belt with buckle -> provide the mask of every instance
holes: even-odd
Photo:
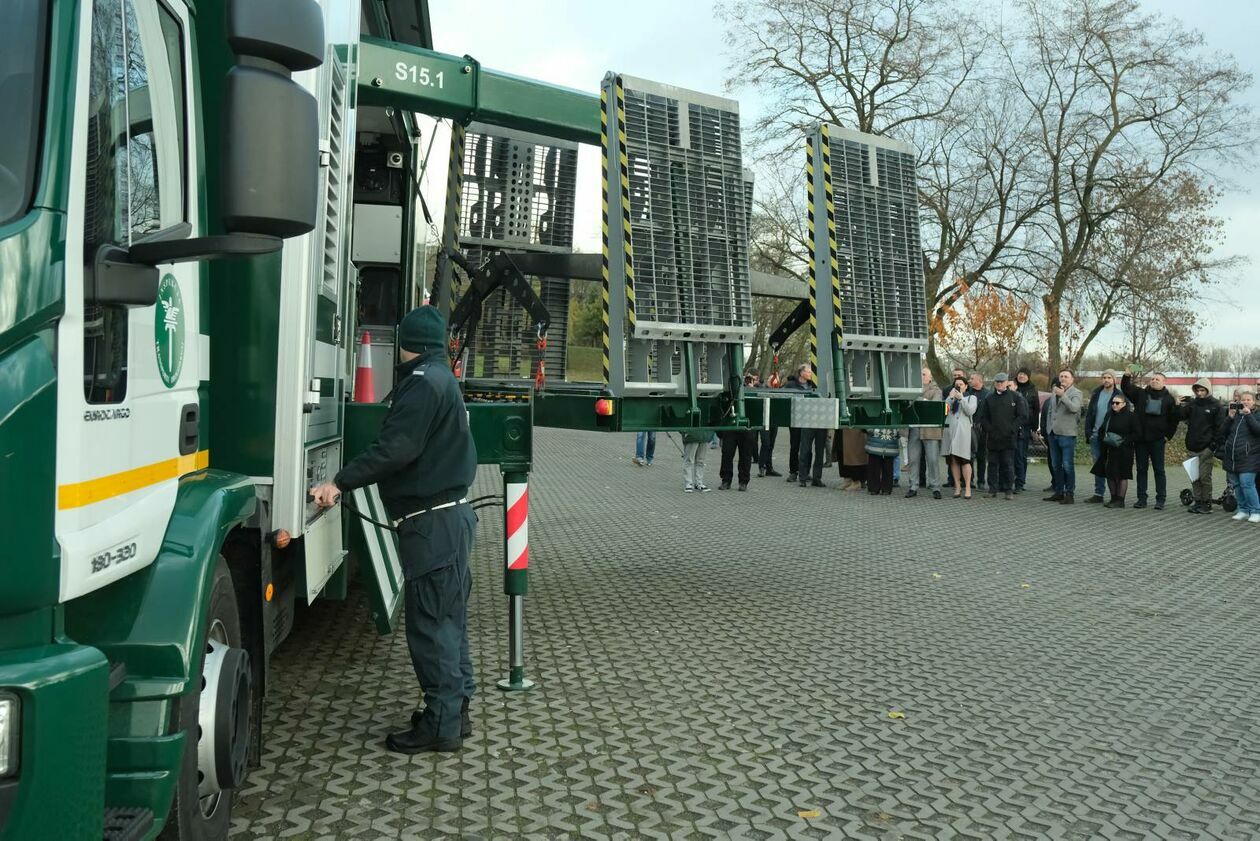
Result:
[[[461,504],[466,504],[468,501],[466,497],[458,500],[441,504],[413,512],[392,522],[395,528],[399,527],[405,521],[415,517],[421,515],[435,511],[454,507]]]

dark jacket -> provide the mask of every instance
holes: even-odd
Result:
[[[1194,398],[1181,404],[1178,412],[1179,420],[1186,422],[1186,447],[1189,452],[1198,452],[1212,447],[1228,415],[1219,400],[1210,396],[1203,398]]]
[[[1003,390],[991,393],[981,401],[977,413],[978,423],[982,429],[987,441],[987,445],[990,450],[1006,450],[1015,448],[1018,430],[1028,423],[1028,406],[1023,397],[1016,392]]]
[[[1027,421],[1026,426],[1031,430],[1037,429],[1040,416],[1040,402],[1039,391],[1031,380],[1025,383],[1017,383],[1016,390],[1024,398],[1027,408]]]
[[[1133,385],[1131,376],[1127,374],[1122,377],[1121,388],[1132,404],[1137,415],[1139,427],[1138,441],[1151,442],[1161,439],[1171,440],[1175,435],[1179,420],[1175,399],[1167,388],[1156,391],[1148,386],[1139,390]]]
[[[1053,420],[1053,412],[1055,401],[1053,393],[1042,403],[1039,413],[1040,417],[1039,430],[1044,439],[1048,440],[1053,434],[1052,426]]]
[[[477,455],[468,422],[468,416],[458,384],[450,369],[445,350],[440,348],[397,366],[398,385],[377,439],[366,450],[343,467],[333,480],[339,489],[347,491],[377,483],[387,513],[394,519],[465,496],[476,475]]]
[[[1101,398],[1103,390],[1103,386],[1099,385],[1092,391],[1084,420],[1085,433],[1087,440],[1091,439],[1096,431],[1099,424],[1096,420],[1098,402]],[[1109,404],[1105,409],[1106,413],[1111,413]],[[1114,390],[1121,391],[1120,387],[1116,386]],[[1104,415],[1104,421],[1107,419]]]
[[[1260,415],[1254,412],[1249,415],[1236,414],[1234,418],[1227,418],[1223,431],[1222,461],[1226,472],[1239,474],[1255,472],[1260,473]]]
[[[1094,475],[1116,480],[1125,480],[1133,478],[1134,452],[1135,439],[1138,434],[1140,425],[1136,415],[1129,406],[1119,412],[1111,411],[1111,407],[1098,430],[1101,445],[1099,458],[1095,462],[1091,470]],[[1106,440],[1110,433],[1118,435],[1120,440],[1110,442]]]

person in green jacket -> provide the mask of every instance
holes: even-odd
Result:
[[[477,456],[460,387],[448,365],[446,320],[437,308],[427,305],[408,312],[400,325],[397,388],[378,437],[364,452],[345,465],[332,481],[312,488],[315,504],[330,508],[344,492],[374,484],[397,531],[405,584],[405,632],[415,672],[424,693],[425,708],[412,714],[410,729],[390,734],[385,741],[388,750],[410,754],[433,751],[456,752],[472,731],[468,705],[475,688],[467,631],[467,603],[471,588],[469,557],[472,550],[476,516],[467,502],[468,490],[476,476]]]

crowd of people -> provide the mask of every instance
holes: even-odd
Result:
[[[890,496],[899,485],[908,499],[923,493],[969,500],[979,494],[1011,500],[1026,491],[1030,449],[1044,444],[1052,476],[1044,501],[1069,506],[1077,501],[1077,440],[1082,434],[1089,444],[1091,493],[1084,501],[1112,509],[1127,507],[1129,484],[1136,479],[1135,509],[1164,510],[1167,504],[1166,448],[1183,425],[1192,481],[1189,512],[1206,515],[1226,497],[1237,502],[1233,519],[1260,523],[1257,475],[1260,471],[1260,413],[1255,412],[1256,391],[1240,388],[1226,404],[1212,396],[1212,382],[1203,378],[1193,384],[1193,394],[1178,398],[1167,388],[1165,375],[1156,371],[1142,382],[1129,373],[1103,372],[1100,384],[1085,395],[1077,385],[1074,372],[1066,369],[1051,378],[1049,394],[1043,398],[1026,367],[1011,377],[999,372],[990,385],[982,374],[955,369],[944,388],[935,383],[930,369],[922,368],[921,401],[945,401],[945,425],[866,429],[789,428],[788,482],[804,487],[825,488],[824,469],[836,464],[841,480],[838,489]],[[754,462],[759,477],[781,477],[773,463],[778,427],[768,429],[711,433],[683,434],[684,492],[705,492],[705,449],[721,445],[718,489],[747,491]],[[772,377],[770,386],[810,393],[816,389],[811,366],[801,364],[792,375]],[[655,433],[638,433],[634,463],[649,466],[654,458]],[[1218,460],[1227,477],[1221,501],[1214,496],[1214,471]],[[759,387],[758,375],[748,374],[745,386]]]

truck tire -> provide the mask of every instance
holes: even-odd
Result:
[[[159,837],[171,841],[219,841],[228,837],[234,790],[244,779],[253,705],[253,689],[248,655],[243,648],[238,606],[229,568],[222,555],[217,561],[207,609],[206,629],[197,658],[197,677],[189,691],[177,701],[178,728],[186,731],[186,747],[169,817]],[[206,795],[207,786],[214,791]]]

